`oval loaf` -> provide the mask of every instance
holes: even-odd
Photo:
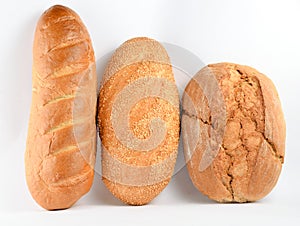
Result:
[[[175,165],[179,135],[179,97],[168,55],[166,51],[157,41],[147,38],[135,38],[125,42],[114,53],[106,69],[103,79],[99,96],[98,115],[98,121],[100,129],[100,135],[102,142],[102,174],[103,182],[112,194],[124,202],[133,205],[142,205],[148,203],[164,189],[170,180]]]

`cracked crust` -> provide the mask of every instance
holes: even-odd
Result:
[[[27,140],[25,159],[26,178],[28,187],[32,196],[40,206],[49,210],[70,208],[82,195],[88,192],[92,184],[94,173],[93,168],[95,159],[96,143],[96,124],[95,120],[96,110],[96,74],[94,54],[89,35],[84,25],[78,15],[70,9],[63,6],[56,5],[47,10],[41,17],[36,28],[33,51],[32,96],[32,101]]]
[[[227,63],[209,65],[196,74],[186,88],[183,98],[183,110],[182,125],[184,140],[184,148],[190,175],[195,186],[203,193],[212,199],[221,202],[246,202],[261,199],[269,193],[275,185],[279,176],[284,158],[285,136],[285,124],[277,92],[273,84],[267,77],[250,67]],[[217,147],[217,155],[212,160],[210,165],[204,169],[198,168],[207,149],[214,152],[207,147]],[[216,93],[221,90],[223,100],[218,103],[219,110],[213,107],[208,92],[209,88]],[[221,142],[216,141],[214,134],[218,128],[214,125],[221,125],[225,130],[218,129],[218,133],[223,133]],[[218,87],[211,88],[211,81],[200,79],[208,74],[218,83]],[[225,106],[226,114],[219,114],[218,118],[212,122],[213,111],[221,111]],[[216,142],[215,146],[209,144]]]

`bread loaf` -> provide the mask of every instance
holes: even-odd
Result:
[[[63,6],[56,5],[47,10],[41,17],[36,28],[33,51],[32,86],[32,101],[25,158],[26,176],[28,187],[33,197],[39,205],[48,210],[63,209],[70,207],[83,195],[88,192],[92,184],[94,174],[93,170],[96,144],[96,124],[95,120],[97,95],[96,90],[96,75],[94,54],[89,35],[87,30],[77,14],[70,9]]]
[[[175,165],[179,135],[179,97],[168,55],[164,48],[155,40],[147,38],[135,38],[125,42],[116,50],[106,68],[100,90],[98,106],[98,120],[102,145],[102,176],[104,184],[115,196],[125,203],[133,205],[142,205],[148,203],[164,189],[170,180]]]
[[[204,194],[214,200],[221,202],[246,202],[261,199],[269,193],[275,185],[281,172],[285,149],[285,123],[278,95],[272,82],[264,75],[252,68],[230,63],[221,63],[207,66],[198,72],[186,87],[183,97],[182,131],[184,143],[184,148],[189,174],[195,186]]]

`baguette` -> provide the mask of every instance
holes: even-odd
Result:
[[[32,101],[25,157],[26,178],[28,187],[32,196],[39,205],[48,210],[52,210],[69,208],[83,195],[89,191],[93,181],[96,144],[96,129],[95,116],[96,112],[97,86],[94,53],[88,31],[77,14],[67,7],[57,5],[48,9],[41,17],[37,25],[34,39],[33,54],[32,83]]]
[[[161,192],[167,185],[171,178],[176,161],[179,136],[179,97],[168,55],[160,43],[152,39],[143,37],[130,39],[121,45],[114,53],[105,71],[100,90],[98,106],[98,120],[102,145],[102,179],[107,188],[118,198],[125,203],[132,205],[143,205],[149,202]]]

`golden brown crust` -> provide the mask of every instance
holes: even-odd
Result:
[[[146,204],[162,191],[171,177],[175,163],[179,136],[179,99],[168,55],[161,45],[152,39],[144,38],[137,38],[127,41],[118,48],[110,60],[105,72],[99,96],[98,115],[98,121],[103,149],[102,154],[102,166],[103,180],[108,189],[118,198],[124,202],[133,205],[139,205]]]
[[[202,193],[219,202],[241,202],[254,201],[262,198],[270,192],[278,180],[284,156],[285,124],[278,95],[273,84],[267,77],[250,67],[227,63],[209,65],[196,74],[186,88],[183,100],[183,106],[184,114],[182,120],[185,153],[188,163],[188,169],[193,183]],[[216,93],[221,90],[222,98],[217,104],[217,108],[208,100],[212,97],[207,90],[212,90]],[[207,168],[199,168],[207,151],[216,152]],[[221,143],[214,135],[219,128],[222,138]],[[211,81],[216,81],[218,85],[212,89]],[[220,117],[214,121],[213,116],[218,113]],[[202,78],[210,74],[210,81]],[[220,114],[224,106],[226,114]],[[211,143],[217,143],[213,147]]]
[[[29,189],[34,199],[44,208],[50,210],[68,208],[90,189],[92,184],[96,142],[95,137],[96,85],[96,75],[94,54],[89,35],[84,25],[76,13],[66,7],[56,5],[47,10],[41,17],[36,28],[33,53],[32,96],[32,102],[25,158],[26,178]]]

